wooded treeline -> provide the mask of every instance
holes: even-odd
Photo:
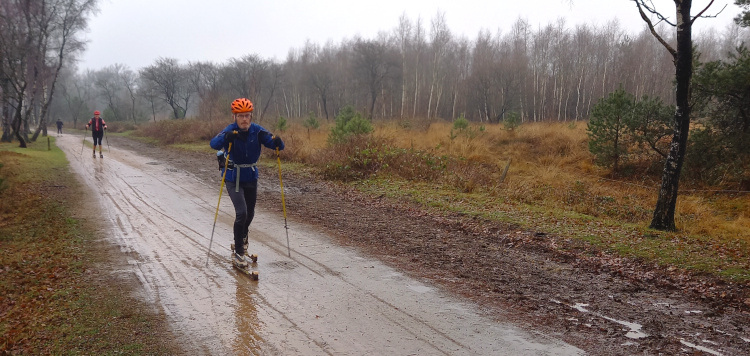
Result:
[[[456,36],[450,31],[445,15],[439,14],[429,21],[401,16],[396,27],[373,38],[355,38],[321,44],[309,42],[300,48],[291,50],[284,62],[263,58],[248,48],[248,55],[222,62],[183,62],[175,58],[157,58],[150,66],[135,69],[117,63],[101,69],[78,72],[65,65],[60,72],[59,91],[52,99],[51,117],[75,124],[89,118],[94,109],[103,110],[106,120],[138,123],[165,118],[200,117],[204,119],[227,118],[229,101],[237,97],[248,97],[255,103],[259,120],[266,118],[315,116],[330,121],[341,107],[350,104],[370,118],[405,118],[452,119],[463,116],[472,121],[498,122],[513,111],[524,121],[587,119],[597,101],[620,87],[638,97],[645,95],[662,98],[667,104],[673,102],[674,74],[672,58],[646,29],[638,33],[629,33],[614,21],[598,26],[589,25],[567,26],[563,20],[537,26],[518,18],[507,32],[482,31],[473,39]],[[748,37],[747,30],[730,25],[722,31],[710,31],[696,36],[695,43],[703,61],[723,58]],[[44,93],[38,89],[33,94],[27,90],[21,105],[3,105],[7,108],[24,108],[21,122],[30,127],[46,122],[39,109]],[[673,33],[665,30],[663,38],[674,42]],[[17,97],[10,102],[22,102]]]
[[[637,96],[661,97],[668,103],[673,100],[673,59],[647,30],[631,35],[614,21],[601,26],[580,25],[570,28],[562,21],[536,27],[519,18],[506,33],[483,31],[473,40],[452,35],[444,15],[438,15],[428,23],[401,16],[397,27],[372,39],[356,38],[323,44],[309,43],[291,51],[283,63],[251,54],[221,63],[205,62],[182,63],[176,58],[159,58],[146,68],[132,69],[120,64],[81,73],[68,73],[56,102],[59,114],[66,122],[86,119],[94,108],[102,109],[109,120],[141,121],[196,116],[208,119],[227,116],[227,102],[237,97],[249,97],[256,105],[259,118],[315,116],[331,120],[339,108],[349,104],[372,118],[436,118],[453,119],[463,114],[469,120],[498,122],[509,112],[519,113],[523,121],[586,119],[596,101],[620,87]],[[698,35],[695,42],[703,60],[723,58],[748,36],[746,30],[731,25],[722,32],[712,31]],[[673,35],[666,31],[664,37],[673,41]]]

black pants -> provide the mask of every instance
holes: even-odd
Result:
[[[97,144],[100,146],[100,150],[101,150],[102,140],[104,134],[103,131],[94,131],[92,130],[93,143],[94,147],[95,148]]]
[[[236,218],[233,227],[235,247],[235,252],[240,255],[244,255],[244,240],[248,233],[249,226],[254,218],[254,214],[257,197],[257,181],[241,182],[239,186],[239,192],[235,192],[236,187],[236,183],[226,181],[226,187],[230,198],[234,206],[236,214]]]

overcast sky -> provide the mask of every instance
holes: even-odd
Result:
[[[159,57],[173,57],[184,63],[188,61],[211,61],[219,63],[248,54],[257,54],[264,58],[283,61],[290,49],[300,49],[307,40],[323,45],[328,40],[338,43],[356,36],[372,39],[381,31],[391,31],[397,27],[399,17],[404,14],[413,21],[420,17],[428,32],[430,23],[438,12],[443,13],[449,27],[454,35],[475,39],[480,30],[485,29],[496,35],[498,30],[506,32],[519,17],[527,20],[535,28],[565,17],[568,28],[584,23],[600,25],[616,18],[624,28],[634,33],[642,29],[643,23],[632,0],[572,0],[529,0],[262,0],[100,0],[100,11],[91,18],[86,36],[89,41],[88,48],[81,58],[79,68],[99,69],[117,63],[124,64],[135,70],[150,65]],[[708,13],[715,13],[727,4],[726,8],[716,19],[698,19],[695,30],[700,31],[712,27],[721,32],[740,11],[733,0],[716,0]],[[655,7],[673,18],[675,9],[673,0],[653,0]],[[694,15],[711,0],[693,0]]]

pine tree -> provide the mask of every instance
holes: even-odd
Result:
[[[734,20],[737,24],[743,27],[750,27],[750,0],[735,0],[735,5],[740,6],[743,10]]]
[[[633,96],[621,88],[599,101],[592,110],[592,115],[587,128],[589,139],[589,151],[595,155],[597,163],[604,166],[611,166],[614,174],[618,171],[620,163],[628,154],[628,134],[630,123],[633,119],[635,101]]]

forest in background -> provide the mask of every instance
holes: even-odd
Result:
[[[207,120],[224,119],[228,114],[228,102],[237,97],[248,97],[256,104],[258,120],[314,116],[330,121],[345,105],[351,105],[371,119],[393,118],[404,119],[419,118],[452,120],[461,116],[477,122],[500,122],[509,114],[518,115],[523,122],[587,120],[595,103],[620,87],[637,97],[645,95],[673,103],[674,69],[671,56],[646,29],[639,33],[628,33],[614,21],[601,26],[581,25],[569,28],[564,21],[535,26],[519,18],[507,33],[480,32],[475,39],[453,36],[442,14],[428,22],[401,17],[398,27],[380,33],[376,38],[355,38],[322,44],[309,42],[300,48],[291,49],[283,62],[263,58],[253,53],[221,63],[207,62],[183,62],[176,58],[157,58],[146,68],[133,68],[117,63],[98,70],[74,71],[64,67],[60,75],[59,93],[52,99],[50,117],[52,121],[59,119],[79,128],[78,121],[89,119],[93,110],[102,110],[105,120],[137,123],[170,118],[196,117]],[[749,37],[747,29],[732,25],[720,31],[712,30],[696,35],[694,42],[702,62],[726,58]],[[27,126],[34,128],[39,110],[33,108]],[[663,37],[675,41],[668,28],[661,28]]]

